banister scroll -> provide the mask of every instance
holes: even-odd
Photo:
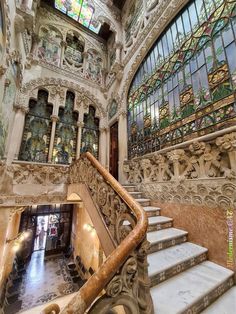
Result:
[[[100,211],[104,222],[116,244],[116,248],[107,258],[97,271],[93,274],[79,291],[64,308],[60,313],[63,314],[70,314],[74,313],[79,314],[89,313],[94,314],[103,314],[107,313],[117,306],[124,306],[126,313],[130,314],[153,313],[153,307],[150,292],[150,285],[147,268],[147,252],[149,248],[149,244],[146,239],[146,233],[148,225],[147,216],[143,209],[113,177],[90,153],[87,153],[70,166],[70,183],[74,184],[83,182],[88,188],[92,198],[97,207]]]

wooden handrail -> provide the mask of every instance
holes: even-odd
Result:
[[[91,163],[98,171],[102,175],[105,180],[123,200],[136,216],[137,222],[134,228],[122,242],[117,247],[100,267],[97,272],[93,274],[79,291],[72,299],[66,307],[62,310],[61,314],[70,314],[75,313],[80,314],[84,314],[85,312],[98,296],[114,276],[130,255],[141,242],[146,234],[148,223],[147,215],[143,209],[116,180],[91,154],[87,152],[80,158],[88,158]]]

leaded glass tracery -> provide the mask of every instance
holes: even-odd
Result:
[[[235,121],[236,111],[235,99],[236,81],[236,65],[235,61],[236,49],[236,1],[208,0],[194,0],[189,3],[158,39],[140,66],[131,85],[128,98],[128,122],[129,144],[129,158],[158,150],[166,146],[176,144],[193,137],[206,134]]]
[[[89,106],[89,113],[84,115],[84,126],[82,130],[81,151],[82,153],[87,152],[87,151],[91,153],[98,159],[99,137],[99,120],[96,116],[96,111],[94,107],[93,106]]]
[[[55,0],[55,8],[66,14],[73,19],[77,21],[85,27],[89,29],[95,33],[98,34],[101,27],[101,23],[98,22],[95,18],[95,8],[94,4],[92,0]]]
[[[20,151],[19,158],[21,160],[37,162],[47,162],[48,158],[48,154],[49,146],[51,131],[51,121],[50,117],[52,113],[52,106],[48,102],[48,93],[43,90],[39,90],[37,100],[30,100],[29,105],[29,112],[26,116],[23,138]]]
[[[53,162],[60,164],[69,164],[75,159],[76,149],[77,133],[77,129],[78,113],[73,111],[74,109],[74,101],[75,97],[74,93],[68,91],[66,96],[66,100],[65,107],[59,109],[59,121],[57,122],[55,136],[53,154]]]

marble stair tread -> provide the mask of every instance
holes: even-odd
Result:
[[[148,219],[149,225],[158,224],[166,223],[174,221],[173,220],[173,219],[168,217],[162,216],[155,216],[153,217],[149,217]]]
[[[209,261],[205,261],[179,274],[158,285],[151,288],[151,293],[154,305],[154,312],[160,314],[176,314],[182,313],[188,309],[219,286],[233,276],[233,272],[223,267]]]
[[[209,250],[205,248],[189,242],[186,242],[181,244],[173,246],[157,252],[152,253],[148,255],[148,263],[149,265],[148,270],[149,276],[153,276],[183,262],[205,253]]]
[[[138,202],[149,202],[150,200],[151,199],[140,198],[135,200]]]
[[[226,292],[211,305],[201,313],[204,314],[214,314],[218,313],[223,314],[235,314],[236,312],[236,286],[234,286]]]
[[[147,234],[147,239],[151,244],[160,242],[168,240],[177,238],[188,234],[188,232],[179,229],[173,228],[169,228],[161,230],[146,233]]]
[[[131,195],[139,195],[143,193],[138,191],[137,191],[133,191],[128,193]]]
[[[160,211],[161,209],[161,208],[153,206],[145,206],[142,208],[146,211]]]
[[[132,191],[134,192],[129,192],[129,193],[132,197],[136,199],[137,197],[138,199],[142,198],[142,193],[140,192]]]

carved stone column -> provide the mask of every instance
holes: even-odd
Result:
[[[27,111],[28,113],[28,108],[22,105],[15,104],[14,106],[15,114],[12,131],[11,134],[9,144],[10,142],[9,148],[7,154],[7,162],[10,163],[14,160],[12,159],[18,159],[21,144],[24,128],[25,118]]]
[[[21,214],[24,209],[24,207],[10,208],[10,214],[8,222],[7,234],[6,238],[9,239],[13,239],[18,235],[20,222]],[[12,249],[14,242],[11,242],[6,245],[4,252],[5,253],[3,257],[4,267],[4,272],[5,278],[8,276],[11,271],[14,258],[15,258],[15,253]]]
[[[81,121],[80,120],[77,124],[78,128],[77,135],[77,139],[76,154],[76,159],[79,159],[80,157],[81,144],[82,132],[82,128],[84,127],[84,123]]]
[[[122,110],[119,115],[118,127],[118,131],[119,151],[119,181],[123,183],[126,181],[126,176],[123,170],[123,164],[126,159],[127,161],[127,143],[128,139],[127,134],[127,114],[126,110]]]
[[[6,245],[7,232],[11,208],[1,208],[0,213],[0,252],[1,250],[0,259],[0,287],[4,277],[4,258],[6,247],[7,243]]]
[[[52,162],[52,158],[53,150],[55,135],[56,128],[56,124],[59,119],[60,118],[56,115],[51,115],[52,124],[51,135],[49,148],[48,161],[49,163]]]
[[[102,84],[105,88],[106,84],[106,81],[108,73],[107,69],[103,68],[101,71],[102,77]]]
[[[100,128],[99,145],[99,160],[101,164],[105,167],[106,167],[106,159],[107,143],[107,128],[103,127]]]
[[[116,51],[116,61],[119,65],[121,62],[121,51],[123,46],[121,42],[117,42],[115,45]]]
[[[61,43],[61,54],[60,67],[63,67],[63,62],[65,51],[67,44],[66,42],[62,40]]]
[[[88,66],[87,67],[88,59],[88,53],[87,52],[83,52],[83,69],[84,73],[85,73]]]
[[[37,35],[39,34],[32,33],[31,37],[32,39],[32,41],[30,53],[32,55],[36,54],[37,46],[40,40],[39,36]]]

